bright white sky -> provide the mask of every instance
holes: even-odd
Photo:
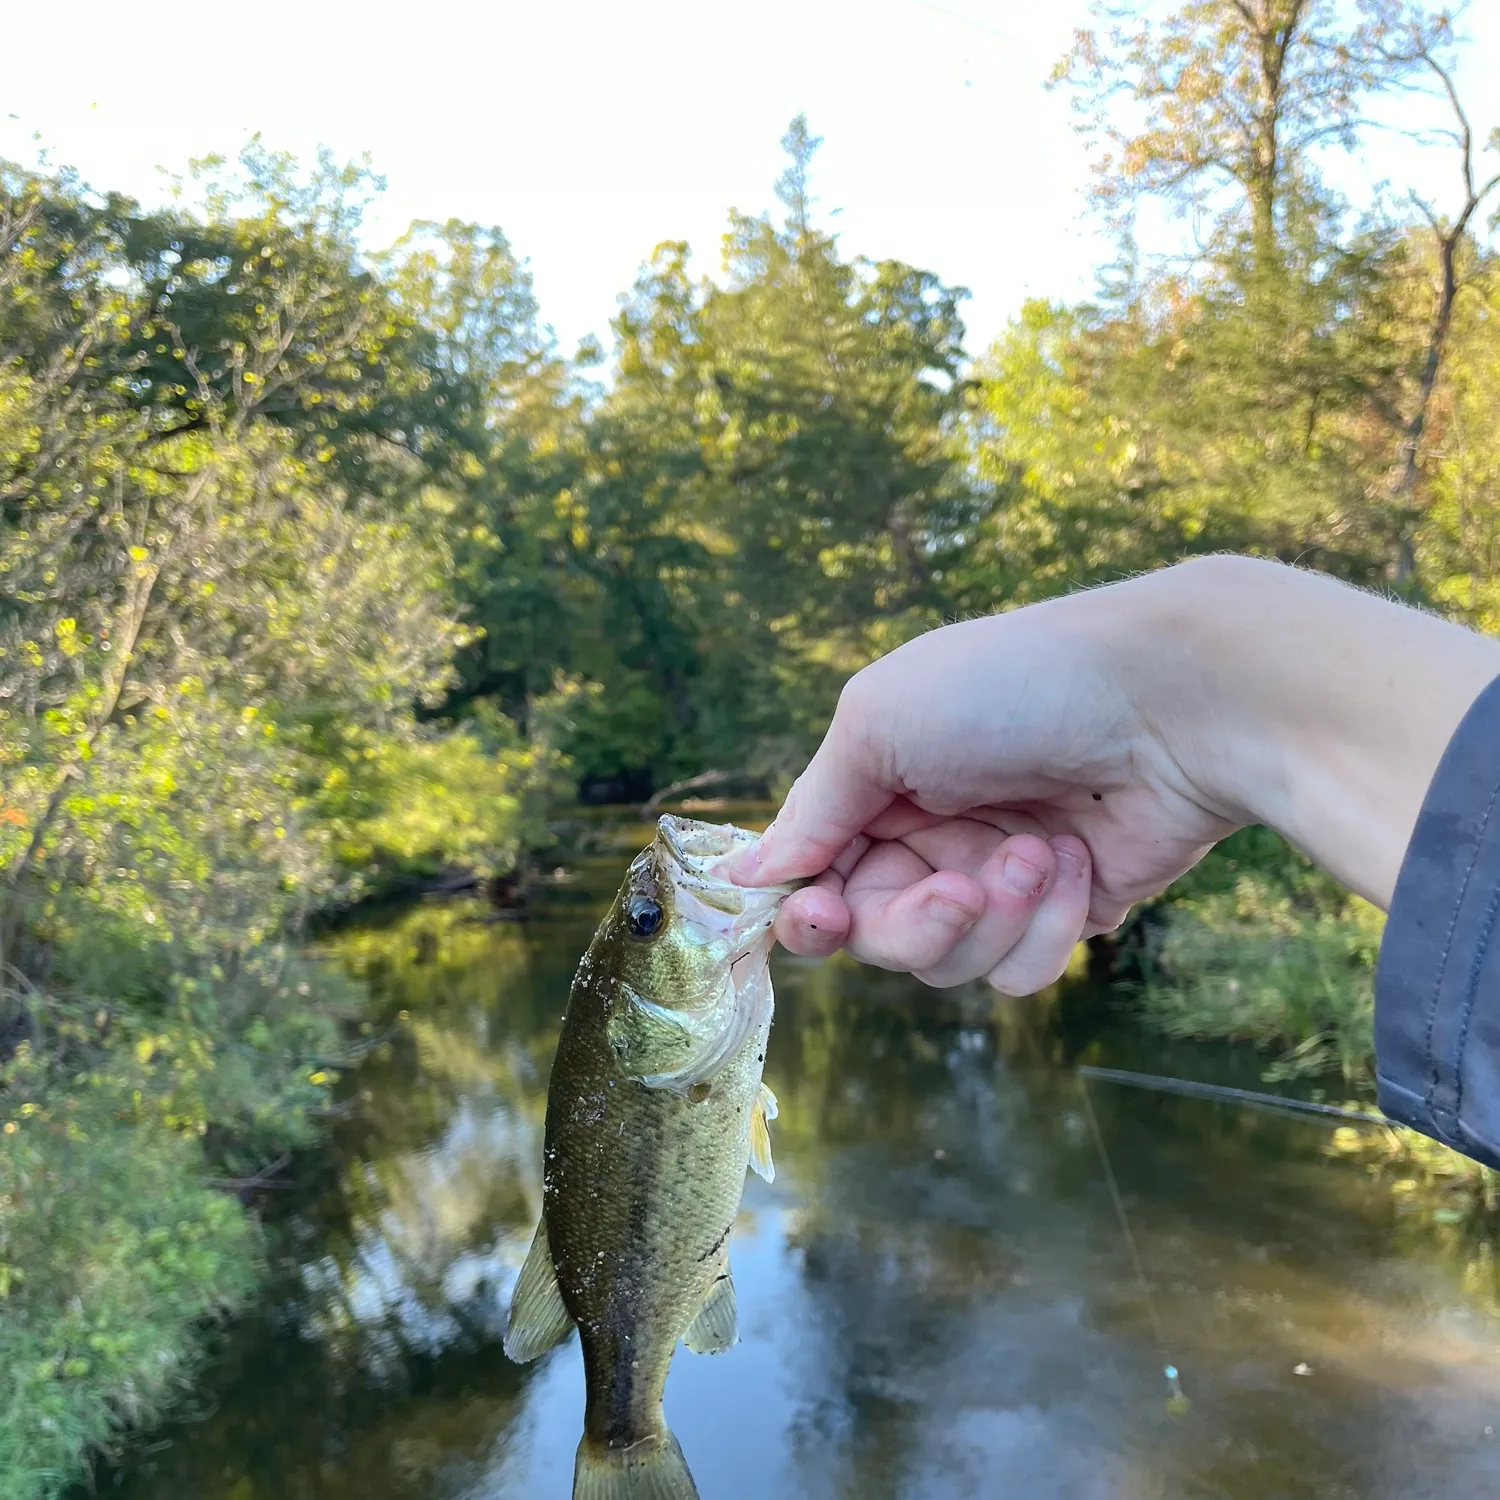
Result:
[[[568,351],[589,332],[606,340],[617,298],[659,241],[689,239],[703,271],[716,270],[727,209],[757,212],[772,205],[782,131],[800,109],[823,138],[814,187],[847,252],[904,259],[972,290],[965,312],[971,352],[983,349],[1028,295],[1087,296],[1109,248],[1083,209],[1086,160],[1063,95],[1044,90],[1045,75],[1087,16],[1087,0],[642,0],[270,0],[176,10],[85,0],[55,6],[0,0],[0,44],[13,59],[0,94],[0,155],[27,160],[39,144],[94,184],[153,200],[161,195],[159,167],[181,172],[190,156],[235,150],[251,132],[306,157],[324,143],[343,159],[369,152],[389,187],[369,231],[371,244],[390,242],[411,219],[457,217],[500,224],[532,269],[543,313]],[[1476,40],[1464,66],[1471,99],[1500,114],[1500,2],[1480,0],[1466,26]],[[1395,175],[1401,150],[1385,144],[1371,170]]]

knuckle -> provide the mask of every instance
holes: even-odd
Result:
[[[857,733],[874,717],[878,695],[870,669],[866,667],[857,672],[846,681],[840,692],[830,732]]]
[[[839,764],[860,769],[881,785],[890,785],[895,772],[896,708],[900,700],[882,680],[879,661],[856,672],[844,685],[825,741],[836,751]]]
[[[1131,905],[1108,900],[1096,900],[1091,907],[1088,918],[1090,926],[1096,933],[1111,933],[1116,931],[1123,925],[1131,910]]]

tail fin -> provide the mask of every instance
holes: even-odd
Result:
[[[660,1434],[633,1444],[627,1449],[612,1450],[584,1438],[578,1447],[572,1500],[699,1500],[699,1494],[675,1437],[664,1429]]]

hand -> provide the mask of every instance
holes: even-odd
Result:
[[[1278,828],[1374,900],[1386,900],[1435,762],[1469,702],[1500,667],[1496,643],[1317,576],[1266,562],[1206,559],[1126,583],[936,630],[867,667],[848,683],[826,738],[758,848],[733,874],[746,884],[816,876],[783,905],[776,934],[791,951],[818,956],[845,944],[854,957],[944,986],[983,977],[1006,994],[1031,993],[1058,978],[1080,938],[1117,927],[1133,903],[1159,892],[1234,828],[1256,820]]]
[[[815,884],[787,900],[777,935],[794,952],[821,955],[845,943],[855,957],[944,987],[983,977],[1004,993],[1031,993],[1058,978],[1080,938],[1118,926],[1133,902],[1162,888],[1237,825],[1233,816],[1208,804],[1126,692],[1096,629],[1079,627],[1080,607],[1104,592],[938,629],[911,642],[860,672],[847,686],[826,738],[757,851],[761,861],[746,874],[764,881],[816,874]]]

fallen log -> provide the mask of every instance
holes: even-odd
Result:
[[[681,795],[733,783],[741,783],[755,788],[760,796],[767,795],[768,789],[764,779],[746,771],[714,769],[672,783],[656,791],[641,809],[642,817],[648,819],[656,817],[665,802]]]

